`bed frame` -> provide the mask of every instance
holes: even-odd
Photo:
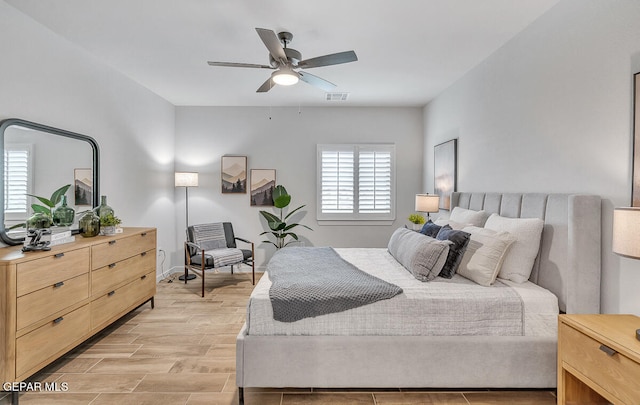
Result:
[[[556,386],[557,338],[520,336],[248,336],[245,325],[237,336],[236,357],[236,378],[242,405],[244,387],[365,388],[552,388]],[[451,206],[486,211],[508,217],[536,217],[544,220],[541,247],[530,280],[551,291],[558,297],[560,310],[567,313],[600,313],[601,198],[593,195],[471,193],[457,192],[452,195]]]

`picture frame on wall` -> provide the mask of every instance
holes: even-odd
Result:
[[[453,139],[434,146],[434,193],[440,196],[439,208],[445,210],[450,210],[451,204],[451,194],[457,190],[457,139]]]
[[[90,168],[76,168],[74,171],[74,202],[75,206],[92,206],[93,198],[93,170]]]
[[[273,198],[273,194],[276,184],[276,169],[251,169],[250,186],[251,206],[274,206]]]
[[[633,155],[632,178],[632,196],[631,207],[640,207],[640,71],[634,75],[633,80]]]
[[[230,193],[247,193],[247,156],[222,156],[221,163],[221,176],[222,192],[223,194]]]

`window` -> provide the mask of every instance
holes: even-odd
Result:
[[[395,220],[395,146],[388,144],[339,144],[337,145],[318,145],[317,170],[317,220]]]
[[[26,219],[28,208],[27,193],[30,193],[30,184],[29,180],[31,172],[31,163],[32,149],[30,145],[7,145],[4,150],[4,189],[5,201],[4,205],[5,217],[8,220],[22,220]]]

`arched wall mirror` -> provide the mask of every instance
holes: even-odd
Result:
[[[72,185],[66,193],[68,205],[75,209],[76,213],[99,206],[99,148],[97,142],[91,137],[19,119],[12,118],[0,121],[0,134],[4,163],[0,168],[0,178],[4,179],[4,185],[0,192],[0,200],[3,204],[3,208],[0,212],[0,240],[9,246],[23,243],[25,231],[23,227],[9,229],[14,225],[23,223],[33,214],[31,203],[39,203],[35,198],[25,195],[30,194],[49,198],[55,190],[67,184]]]

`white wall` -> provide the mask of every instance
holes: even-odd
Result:
[[[414,210],[414,194],[422,192],[422,151],[423,147],[422,108],[303,108],[299,114],[297,108],[176,107],[176,171],[199,171],[199,188],[189,188],[189,220],[190,224],[217,221],[232,221],[237,235],[259,242],[265,238],[259,235],[266,227],[258,216],[260,208],[250,206],[249,194],[222,194],[220,178],[221,155],[248,155],[248,169],[276,169],[276,182],[285,186],[292,197],[290,208],[305,204],[305,215],[291,217],[310,227],[314,230],[301,229],[299,233],[307,239],[306,245],[344,247],[385,247],[394,228],[407,224],[406,216]],[[346,226],[319,225],[316,220],[316,144],[321,143],[395,143],[397,160],[397,216],[394,225]],[[179,187],[176,191],[176,203],[178,214],[176,232],[178,244],[183,242],[185,218],[184,210],[185,190]],[[262,266],[275,249],[265,244],[256,243],[257,265]]]
[[[175,251],[175,210],[173,199],[173,182],[174,108],[171,104],[97,60],[0,0],[0,52],[2,59],[0,66],[0,119],[15,117],[92,136],[99,143],[101,151],[101,194],[108,195],[108,201],[126,226],[154,226],[158,228],[158,248]]]
[[[425,107],[424,111],[425,147],[424,183],[427,191],[433,188],[433,145],[452,138],[459,138],[458,191],[542,192],[581,192],[601,195],[603,200],[602,312],[640,314],[640,262],[611,254],[612,207],[629,205],[631,192],[632,128],[632,75],[640,70],[640,2],[624,0],[567,0],[560,3]]]

